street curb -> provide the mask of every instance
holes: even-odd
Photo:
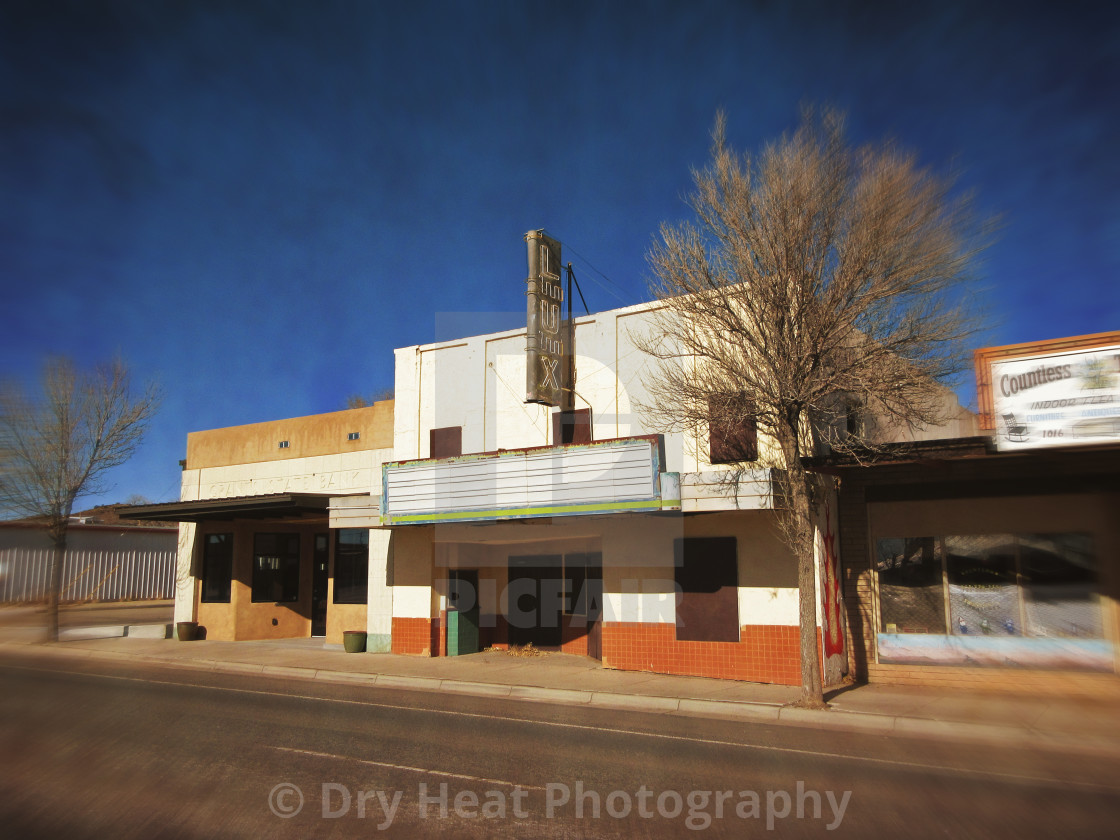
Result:
[[[779,711],[779,721],[794,724],[805,724],[817,727],[885,733],[896,731],[897,716],[869,713],[851,712],[833,709],[807,709],[794,706],[782,706]]]
[[[302,679],[314,679],[317,672],[315,670],[292,666],[262,665],[262,675],[288,677]]]
[[[533,686],[512,686],[509,696],[515,699],[562,703],[573,705],[585,705],[590,704],[593,692],[571,689],[557,689]]]
[[[375,685],[376,681],[376,675],[352,672],[342,672],[330,670],[317,670],[314,675],[313,679],[317,681],[345,684],[362,684]]]
[[[241,673],[263,674],[264,666],[259,664],[217,661],[191,660],[191,663],[198,662],[200,665],[205,662],[210,665],[210,670],[217,671]],[[175,662],[176,666],[190,668],[192,664],[181,662]],[[204,666],[202,670],[206,670]]]
[[[683,714],[699,716],[730,717],[752,720],[757,722],[772,723],[779,723],[780,706],[746,701],[726,701],[690,698],[692,699],[680,699],[677,711]]]
[[[596,691],[592,693],[590,705],[624,709],[634,709],[646,711],[674,712],[678,711],[680,702],[678,698],[669,698],[660,696],[632,695],[609,692]]]
[[[175,660],[156,655],[103,650],[65,649],[46,644],[0,642],[0,651],[33,659],[47,657],[54,659],[132,661],[188,670],[282,677],[354,685],[370,685],[392,689],[453,692],[459,694],[624,709],[647,712],[740,719],[769,724],[988,743],[1027,742],[1042,748],[1109,754],[1120,754],[1120,739],[1042,731],[1024,727],[912,717],[835,709],[818,710],[754,701],[734,701],[627,694],[612,692],[496,684],[428,677],[347,672],[277,665],[198,659]]]
[[[453,680],[442,680],[440,684],[441,690],[481,696],[495,696],[506,697],[510,695],[511,686],[498,684],[473,682]]]
[[[444,681],[438,678],[414,677],[377,674],[374,680],[375,686],[408,689],[418,689],[438,691]]]

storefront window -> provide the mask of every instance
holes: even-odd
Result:
[[[1029,635],[1047,637],[1102,637],[1103,633],[1101,612],[1097,602],[1095,561],[1090,538],[1080,534],[1059,534],[1055,535],[1028,535],[1020,538],[1021,564],[1023,584],[1026,630]]]
[[[1107,669],[1112,668],[1112,649],[1104,638],[1102,610],[1097,591],[1096,560],[1090,535],[1060,532],[1056,534],[999,534],[881,539],[876,543],[879,611],[878,660],[883,662]]]
[[[365,529],[341,529],[336,532],[334,588],[334,604],[367,604],[368,596],[369,541],[369,531]]]
[[[933,538],[925,538],[880,540],[877,564],[879,572],[879,590],[883,632],[896,633],[946,633],[943,565],[938,541]]]
[[[259,533],[254,535],[254,552],[252,576],[252,602],[294,602],[299,600],[300,543],[299,534],[277,533]]]
[[[944,542],[950,610],[951,632],[960,635],[1021,635],[1019,592],[1016,571],[1016,538],[1012,535],[945,536]]]

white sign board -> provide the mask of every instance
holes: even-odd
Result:
[[[662,506],[659,484],[659,443],[649,438],[631,438],[580,445],[536,448],[449,458],[383,464],[382,522],[385,526],[597,514],[660,510]]]
[[[998,450],[1005,451],[1034,448],[1100,444],[1120,441],[1120,344],[1072,352],[1011,359],[992,363],[992,384]]]

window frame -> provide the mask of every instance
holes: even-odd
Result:
[[[733,394],[711,395],[708,400],[709,434],[709,464],[719,465],[758,461],[758,440],[757,419],[754,413],[754,405],[743,393]],[[741,418],[734,427],[724,419],[726,415],[746,413],[747,417]]]
[[[301,556],[302,552],[301,535],[297,532],[254,532],[253,537],[253,555],[251,575],[251,603],[297,604],[300,599],[300,578],[302,570]],[[261,544],[265,538],[274,538],[278,547],[283,545],[286,549],[267,552],[262,549]],[[275,569],[262,569],[259,562],[262,558],[276,556],[277,564]],[[266,595],[281,594],[281,598],[263,597]],[[274,585],[278,580],[279,593]],[[267,588],[271,590],[266,593],[260,591]]]
[[[369,558],[369,530],[361,528],[334,529],[335,538],[333,542],[334,556],[332,579],[333,583],[332,604],[368,604]],[[343,535],[352,533],[364,535],[364,541],[352,545],[363,545],[364,552],[360,549],[343,548]],[[348,570],[351,581],[344,587],[340,587],[340,571],[344,562],[357,562],[357,568]],[[360,587],[360,598],[357,594],[340,596],[340,592],[350,592]]]
[[[991,635],[1031,640],[1050,638],[1106,638],[1105,615],[1102,605],[1099,549],[1091,534],[1083,531],[1035,532],[1016,531],[994,532],[980,534],[964,534],[944,533],[933,536],[909,537],[875,537],[872,542],[874,579],[874,627],[877,634],[907,634],[905,629],[888,630],[889,625],[900,623],[884,621],[884,588],[879,546],[889,542],[930,540],[934,545],[940,567],[941,595],[944,611],[944,632],[919,634],[951,638],[965,636]],[[1098,620],[1087,626],[1100,632],[1064,636],[1035,632],[1037,621],[1032,615],[1033,593],[1038,575],[1030,573],[1038,561],[1029,561],[1031,551],[1041,559],[1046,553],[1030,547],[1040,539],[1081,544],[1089,564],[1077,566],[1079,572],[1071,585],[1090,589],[1091,597],[1079,599],[1093,604]],[[966,585],[954,569],[955,557],[966,557],[953,549],[952,542],[1005,537],[1013,542],[1013,553],[1000,574],[999,563],[991,562],[994,586],[1014,587],[1016,610],[1012,626],[1005,628],[975,622],[958,610],[954,587],[959,590]],[[1049,563],[1051,569],[1060,568],[1059,564]]]
[[[203,543],[200,594],[200,603],[230,603],[232,592],[233,562],[233,552],[234,536],[232,532],[217,532],[204,534]],[[228,540],[225,557],[214,557],[211,552],[211,547],[217,543],[210,541],[215,538],[224,542]],[[208,593],[208,589],[213,585],[215,577],[220,578],[218,587],[221,591],[217,597]],[[218,575],[214,574],[214,563],[223,563],[225,568],[219,566]]]

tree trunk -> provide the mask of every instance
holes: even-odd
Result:
[[[801,496],[804,501],[804,508],[808,547],[799,551],[798,566],[800,649],[802,684],[801,704],[810,707],[824,707],[824,703],[817,625],[817,578],[813,550],[812,527],[807,516],[809,509],[806,485],[802,474],[802,491]]]
[[[59,606],[62,571],[67,545],[66,534],[64,530],[61,534],[52,535],[53,546],[48,578],[47,636],[49,641],[56,643],[59,639]]]
[[[788,486],[788,511],[782,514],[785,519],[786,541],[796,556],[798,565],[799,646],[802,682],[800,705],[813,708],[825,708],[820,660],[817,624],[818,591],[814,552],[814,538],[809,477],[801,463],[796,427],[797,417],[793,417],[776,433],[784,456]]]

